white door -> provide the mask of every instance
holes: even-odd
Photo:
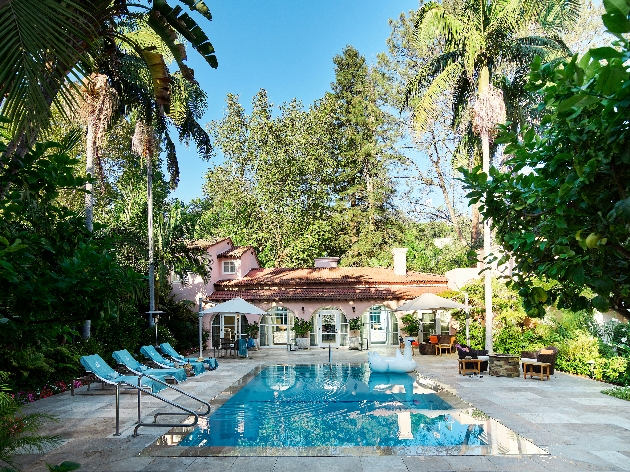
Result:
[[[221,334],[221,338],[228,338],[234,340],[240,338],[240,315],[230,314],[221,314],[221,322],[220,326]]]
[[[340,325],[339,318],[339,311],[335,309],[327,310],[319,310],[317,324],[318,322],[319,345],[322,347],[326,347],[330,344],[331,347],[339,347],[339,342],[340,336],[339,329]]]

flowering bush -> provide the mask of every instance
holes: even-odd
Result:
[[[30,403],[40,399],[49,397],[53,395],[65,392],[71,388],[71,382],[58,381],[52,384],[44,385],[41,389],[33,391],[18,391],[17,393],[11,394],[11,397],[20,404]],[[74,379],[74,389],[83,386],[82,382]]]

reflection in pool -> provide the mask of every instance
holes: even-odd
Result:
[[[201,420],[197,428],[177,428],[161,439],[156,446],[171,445],[188,446],[196,449],[195,455],[345,455],[390,454],[412,455],[429,454],[524,454],[545,452],[451,394],[408,374],[389,374],[371,373],[366,365],[345,365],[284,365],[263,367],[239,386],[219,397],[211,417]]]

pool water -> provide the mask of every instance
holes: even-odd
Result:
[[[278,365],[259,368],[240,385],[216,399],[212,414],[207,418],[201,418],[197,428],[176,428],[158,442],[157,446],[170,445],[191,448],[186,455],[339,455],[394,454],[411,455],[434,454],[476,455],[485,454],[524,454],[545,452],[493,420],[452,394],[418,378],[416,374],[383,374],[370,372],[368,365]]]

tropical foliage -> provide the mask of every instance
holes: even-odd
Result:
[[[58,436],[46,436],[38,435],[37,431],[42,424],[54,418],[41,413],[33,414],[22,414],[20,405],[7,391],[6,382],[8,376],[6,372],[0,372],[0,462],[13,466],[12,457],[19,451],[40,452],[58,444],[62,439]]]
[[[506,145],[505,153],[510,156],[503,169],[492,169],[488,175],[476,169],[472,172],[464,171],[472,201],[480,201],[484,215],[493,219],[497,241],[516,258],[518,281],[530,317],[543,315],[543,305],[552,304],[577,310],[593,307],[603,311],[610,307],[625,307],[630,293],[627,275],[630,261],[630,235],[626,224],[630,213],[629,187],[630,169],[627,118],[630,84],[627,62],[630,57],[629,45],[623,34],[630,32],[626,17],[630,8],[628,3],[607,3],[603,22],[618,39],[614,46],[593,49],[580,58],[576,56],[560,65],[542,65],[539,59],[534,62],[528,85],[530,91],[543,93],[544,102],[538,110],[544,116],[538,128],[530,127],[521,137],[505,132],[501,139]],[[544,277],[557,282],[546,289],[531,283],[534,276]]]

